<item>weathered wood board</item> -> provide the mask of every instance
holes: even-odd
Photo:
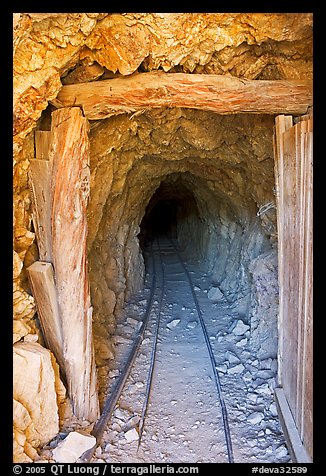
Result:
[[[279,273],[279,379],[299,433],[308,453],[311,458],[313,445],[312,420],[313,407],[312,392],[313,363],[312,358],[313,341],[312,328],[312,288],[313,284],[312,265],[312,185],[312,117],[309,115],[292,126],[292,119],[285,116],[277,116],[275,123],[275,132],[274,141],[277,202]]]
[[[68,387],[68,392],[72,400],[75,415],[93,421],[98,417],[99,407],[96,386],[96,372],[92,339],[91,310],[89,286],[88,282],[86,245],[87,229],[86,209],[89,190],[89,145],[87,120],[83,117],[80,107],[58,109],[52,113],[52,139],[49,158],[53,163],[53,168],[51,185],[52,189],[52,249],[59,308],[62,322],[63,350]]]
[[[44,131],[38,130],[36,131],[35,132],[35,155],[36,159],[49,160],[49,151],[51,140],[51,131]]]
[[[48,160],[30,159],[29,178],[29,182],[31,190],[32,202],[32,216],[39,253],[40,260],[50,262],[52,261],[52,245],[51,222],[51,165]]]
[[[62,347],[62,332],[60,315],[58,305],[57,294],[52,263],[37,261],[27,268],[27,270],[29,279],[35,300],[39,318],[43,333],[44,339],[48,348],[53,352],[59,364],[60,368],[64,371],[64,361]]]
[[[210,111],[220,114],[245,113],[268,114],[304,114],[312,103],[312,81],[306,80],[248,80],[222,75],[151,72],[121,78],[77,84],[64,85],[59,92],[58,96],[52,103],[58,107],[73,106],[81,106],[86,117],[93,120],[102,119],[115,114],[130,113],[148,108],[173,107],[193,108]]]

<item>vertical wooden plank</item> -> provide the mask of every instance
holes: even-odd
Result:
[[[313,294],[312,290],[313,286],[313,143],[312,122],[308,126],[309,132],[305,134],[305,144],[306,166],[305,172],[306,188],[306,205],[305,209],[306,217],[305,221],[306,227],[304,254],[305,267],[304,286],[304,305],[303,309],[304,319],[304,328],[303,332],[304,336],[303,355],[303,367],[302,371],[303,389],[302,434],[302,439],[312,460],[313,457]]]
[[[291,411],[295,417],[296,411],[297,358],[298,337],[297,332],[298,304],[298,276],[299,270],[298,261],[298,257],[296,253],[296,238],[297,211],[296,207],[297,199],[296,168],[296,137],[295,128],[292,127],[283,134],[283,154],[284,158],[283,175],[284,182],[283,185],[283,245],[282,249],[283,273],[283,288],[281,291],[283,295],[283,359],[282,378],[283,386]]]
[[[49,158],[49,152],[51,140],[51,131],[41,131],[37,130],[39,131],[35,131],[34,139],[35,143],[35,155],[36,159],[48,160]]]
[[[296,256],[298,264],[298,273],[297,277],[298,285],[297,308],[297,339],[298,343],[296,361],[297,359],[297,374],[296,397],[296,413],[295,418],[300,435],[301,433],[301,423],[302,407],[304,403],[302,399],[302,361],[304,336],[303,329],[303,315],[302,308],[303,304],[304,280],[304,266],[305,268],[304,256],[305,216],[304,218],[305,200],[305,162],[304,135],[307,128],[307,121],[301,121],[294,126],[296,147],[296,170],[295,185],[297,190],[295,208],[294,212],[296,216],[294,234],[296,241],[294,252]]]
[[[35,300],[37,308],[40,323],[42,328],[44,339],[48,348],[53,352],[62,370],[64,369],[64,360],[62,350],[62,335],[61,322],[58,305],[53,269],[52,263],[37,261],[27,268],[29,279]]]
[[[58,109],[52,113],[52,140],[49,159],[53,161],[52,190],[52,240],[53,258],[58,296],[59,307],[62,321],[63,341],[63,350],[65,361],[65,367],[69,394],[71,398],[75,415],[93,421],[98,417],[99,407],[96,386],[96,371],[93,352],[89,286],[88,282],[86,244],[87,231],[86,208],[89,191],[89,146],[87,121],[82,115],[81,111],[78,107]]]
[[[310,457],[312,459],[313,432],[312,423],[313,408],[312,391],[312,349],[313,345],[312,326],[312,117],[307,117],[299,121],[296,125],[285,130],[284,118],[276,118],[274,144],[276,188],[277,192],[277,211],[279,242],[279,276],[280,298],[279,327],[279,381],[283,387],[285,396],[301,438]]]
[[[276,199],[277,220],[278,238],[278,270],[279,292],[279,304],[278,327],[278,379],[280,384],[282,385],[283,353],[284,342],[283,341],[283,330],[284,312],[283,307],[284,295],[283,291],[284,287],[284,282],[283,260],[284,254],[283,250],[284,238],[284,227],[283,223],[284,219],[283,215],[284,197],[284,175],[283,138],[283,133],[292,126],[293,120],[292,116],[279,115],[275,118],[274,147],[274,165],[275,177]]]
[[[51,223],[51,175],[50,162],[46,160],[30,159],[29,178],[29,183],[31,191],[32,203],[32,218],[34,226],[39,253],[40,260],[50,262],[52,261],[52,246]]]

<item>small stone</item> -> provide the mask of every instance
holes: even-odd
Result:
[[[119,408],[117,408],[114,412],[114,416],[120,420],[125,421],[129,419],[130,418],[130,414],[127,410]]]
[[[247,442],[247,444],[251,447],[257,446],[257,439],[248,439]]]
[[[265,370],[265,369],[263,370],[258,370],[255,375],[256,375],[257,378],[267,379],[272,377],[274,376],[274,372],[270,370]]]
[[[223,294],[218,287],[213,287],[209,290],[208,294],[208,298],[213,302],[218,302],[224,299],[224,295]]]
[[[267,427],[265,431],[266,435],[269,435],[273,432],[268,428]]]
[[[248,393],[247,397],[250,402],[252,403],[256,403],[257,401],[257,395],[253,393]]]
[[[240,340],[235,344],[237,348],[238,347],[244,347],[246,346],[248,341],[246,337]]]
[[[217,371],[223,373],[224,375],[227,371],[227,365],[223,364],[225,365],[222,365],[216,366]]]
[[[198,322],[196,321],[191,321],[187,324],[187,328],[192,329],[196,328],[198,324]]]
[[[269,410],[272,415],[272,416],[277,417],[278,415],[277,408],[275,403],[272,403],[269,408]]]
[[[28,334],[23,338],[24,342],[37,342],[38,340],[38,335],[36,334]]]
[[[177,401],[176,400],[172,400],[170,401],[171,405],[175,406],[177,403]]]
[[[129,419],[125,426],[123,427],[123,431],[126,432],[133,428],[136,428],[140,420],[140,417],[137,415],[136,415]]]
[[[266,369],[270,370],[272,365],[273,359],[271,358],[266,358],[268,359],[261,360],[260,363],[260,368],[262,369]]]
[[[113,338],[113,339],[116,345],[117,344],[127,344],[131,343],[131,340],[122,336],[118,335],[115,335]]]
[[[236,325],[233,329],[232,331],[233,333],[234,334],[238,336],[245,334],[245,332],[249,330],[250,327],[248,325],[244,324],[242,320],[238,320],[237,324]]]
[[[242,379],[246,382],[250,382],[252,380],[252,376],[250,372],[248,371],[244,373],[242,377]]]
[[[133,428],[129,430],[124,434],[126,440],[130,443],[130,442],[137,441],[139,439],[139,435],[136,429],[134,428]]]
[[[247,419],[248,422],[255,425],[255,424],[259,424],[263,419],[264,417],[263,413],[257,412],[255,412],[251,414]]]
[[[198,286],[194,286],[194,290],[196,291],[200,291],[201,288]]]
[[[62,463],[72,463],[77,462],[78,458],[80,458],[84,452],[92,448],[96,443],[96,438],[88,434],[83,434],[80,432],[75,431],[68,434],[68,436],[61,442],[58,445],[53,451],[53,458],[55,462]]]
[[[130,317],[129,316],[126,320],[127,323],[133,326],[140,324],[138,323],[140,322],[136,319]]]
[[[171,321],[167,324],[167,326],[169,329],[173,329],[175,327],[180,323],[180,319],[175,319]]]
[[[119,372],[120,374],[119,370],[115,369],[114,369],[110,371],[109,372],[109,377],[112,378],[119,376]]]
[[[135,381],[135,386],[138,388],[143,388],[144,387],[144,383],[141,381],[137,381],[136,383]]]
[[[266,395],[270,395],[272,393],[270,388],[268,384],[262,384],[258,386],[257,385],[256,391],[257,393]]]
[[[114,431],[121,432],[122,428],[121,427],[117,422],[113,422],[111,426],[112,430]]]
[[[275,451],[276,457],[279,458],[283,458],[287,456],[288,456],[288,452],[285,446],[281,445]]]
[[[241,362],[240,361],[240,359],[233,354],[234,353],[228,352],[227,351],[226,357],[230,364],[235,363]]]
[[[240,373],[244,370],[244,366],[241,364],[237,365],[233,367],[232,367],[228,370],[228,374],[238,374]]]

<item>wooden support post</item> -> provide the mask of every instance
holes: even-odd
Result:
[[[278,282],[280,291],[279,296],[278,336],[278,376],[279,382],[282,386],[283,352],[283,300],[284,296],[281,290],[285,287],[283,282],[284,278],[283,263],[284,253],[283,249],[284,245],[284,225],[283,221],[284,195],[284,166],[283,135],[285,131],[292,127],[293,120],[292,116],[288,116],[280,115],[275,118],[274,144],[274,157],[275,183],[276,191],[278,242]]]
[[[62,336],[61,321],[58,306],[56,290],[52,263],[37,261],[27,268],[30,284],[32,289],[36,304],[39,318],[42,329],[45,342],[47,346],[54,354],[59,364],[60,368],[64,371],[64,361],[62,347]]]
[[[312,349],[313,345],[312,334],[312,288],[313,284],[312,265],[312,161],[312,115],[307,115],[292,126],[292,117],[278,116],[275,121],[274,149],[275,161],[275,173],[277,189],[278,251],[279,263],[279,348],[278,352],[279,366],[279,379],[285,399],[293,418],[299,436],[311,460],[313,445],[313,388],[312,384],[313,376]]]
[[[87,229],[86,208],[89,191],[89,146],[87,121],[83,116],[79,107],[58,109],[52,113],[52,139],[49,159],[53,161],[52,186],[52,251],[60,314],[62,322],[63,350],[69,395],[72,400],[75,415],[79,418],[83,417],[91,421],[96,419],[99,413],[99,406],[96,385],[96,371],[92,341],[92,330],[90,296],[87,269],[86,243]]]
[[[148,72],[121,78],[77,84],[63,85],[57,97],[52,103],[58,107],[63,107],[77,105],[82,107],[86,118],[95,120],[101,119],[117,114],[141,111],[147,108],[173,107],[192,108],[210,111],[220,114],[247,113],[264,114],[304,114],[312,103],[312,81],[306,80],[247,80],[224,75]]]
[[[312,164],[313,160],[313,145],[312,120],[311,124],[305,136],[304,147],[306,162],[305,178],[306,188],[305,227],[306,231],[304,243],[304,252],[303,259],[305,264],[304,275],[303,313],[304,319],[302,333],[303,337],[302,366],[302,371],[301,375],[302,381],[302,403],[301,426],[301,437],[309,454],[312,459],[313,449],[313,168]]]
[[[51,163],[47,160],[30,159],[29,182],[31,190],[32,202],[32,216],[39,253],[40,260],[50,262],[52,261],[52,247],[51,224]]]

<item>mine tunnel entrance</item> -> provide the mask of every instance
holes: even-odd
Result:
[[[272,420],[270,410],[272,403],[268,381],[273,386],[277,368],[277,276],[276,269],[277,253],[272,247],[264,229],[255,203],[248,193],[244,200],[229,198],[232,194],[223,171],[217,170],[211,182],[189,171],[164,175],[147,204],[139,226],[138,241],[145,264],[146,274],[144,294],[153,308],[142,348],[142,356],[132,377],[132,383],[124,395],[123,406],[137,413],[134,392],[137,387],[144,388],[146,361],[154,371],[146,431],[143,441],[152,452],[156,451],[156,436],[146,436],[156,432],[158,414],[160,419],[160,431],[170,438],[172,426],[182,435],[190,435],[192,427],[202,442],[211,437],[215,439],[212,420],[220,418],[219,414],[208,413],[198,426],[201,407],[205,405],[217,409],[212,367],[221,373],[224,395],[231,421],[237,421],[237,429],[231,424],[233,434],[245,439],[246,432],[255,430],[237,408],[249,409],[246,402],[248,393],[261,392],[259,403],[266,410],[268,425],[274,425],[270,444],[280,444],[279,428]],[[147,316],[142,299],[135,298],[127,306],[126,318],[117,324],[118,340],[132,335],[132,326],[138,326],[140,314]],[[263,418],[249,406],[250,417],[254,423]],[[221,439],[216,445],[226,459],[225,442]],[[177,446],[178,455],[185,454],[183,442]],[[260,316],[264,311],[268,321],[268,329]],[[240,458],[240,450],[235,446],[235,459]],[[230,445],[226,451],[230,459]],[[265,213],[275,213],[271,208]],[[145,293],[153,289],[153,295]],[[258,386],[263,386],[264,395]],[[197,451],[203,451],[199,444]],[[260,378],[254,376],[258,371]],[[233,169],[230,175],[236,175]]]

